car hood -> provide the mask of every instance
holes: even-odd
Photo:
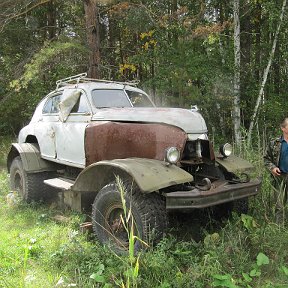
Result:
[[[192,134],[191,137],[197,139],[201,135],[207,133],[207,127],[205,121],[200,113],[196,111],[192,111],[187,109],[173,108],[137,108],[106,108],[98,109],[96,113],[93,116],[92,120],[97,121],[110,121],[131,122],[158,123],[162,123],[175,126],[180,128],[188,134]]]

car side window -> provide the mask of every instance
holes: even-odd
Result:
[[[61,99],[62,94],[57,94],[59,95],[55,95],[49,98],[45,104],[43,110],[43,114],[55,114],[59,112],[59,107],[58,105]]]
[[[71,113],[85,113],[89,112],[89,106],[88,106],[86,98],[84,94],[81,94],[78,100],[71,111]]]

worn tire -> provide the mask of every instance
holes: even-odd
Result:
[[[236,200],[234,201],[221,204],[220,204],[210,208],[213,208],[211,209],[212,215],[216,220],[227,219],[232,216],[233,211],[234,212],[240,216],[242,214],[246,214],[248,213],[249,205],[248,198],[244,198],[242,199]]]
[[[125,182],[123,185],[125,189],[124,196],[127,212],[128,215],[130,210],[132,215],[129,219],[133,219],[134,234],[143,241],[135,240],[134,253],[148,246],[143,243],[150,244],[155,243],[161,239],[168,225],[167,215],[164,201],[158,193],[143,194],[135,184],[135,182],[132,186],[131,182]],[[92,211],[92,217],[93,229],[96,236],[100,243],[110,245],[116,253],[124,253],[128,251],[129,247],[129,242],[126,229],[124,229],[120,215],[124,215],[123,204],[122,206],[121,195],[118,189],[116,182],[112,182],[101,189],[94,200]],[[131,221],[129,221],[130,225],[131,227]]]
[[[244,198],[242,199],[236,200],[232,202],[232,211],[238,214],[239,215],[243,214],[247,214],[248,212],[249,207],[249,203],[248,198]]]
[[[33,202],[46,201],[52,198],[59,192],[55,189],[46,185],[43,181],[52,177],[51,172],[28,173],[23,169],[23,165],[20,156],[14,158],[11,165],[10,170],[10,186],[13,191],[18,191],[19,195],[25,202],[29,203]]]

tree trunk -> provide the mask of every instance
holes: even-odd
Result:
[[[275,93],[278,97],[280,94],[280,78],[281,80],[280,71],[280,46],[278,45],[276,45],[274,60],[273,67],[272,69],[274,72],[273,82],[274,86],[274,95]],[[278,43],[281,43],[281,35],[279,35],[278,38]]]
[[[258,84],[260,81],[261,75],[260,71],[261,61],[261,19],[262,9],[260,1],[258,1],[256,5],[255,14],[255,23],[254,28],[256,36],[255,37],[255,60],[254,71],[255,75],[254,76]]]
[[[56,6],[55,2],[53,0],[46,5],[48,5],[47,18],[47,23],[48,29],[47,27],[48,33],[48,39],[51,40],[55,38],[56,36],[56,18],[57,20]]]
[[[233,6],[234,22],[234,102],[233,111],[234,133],[236,146],[239,146],[241,142],[241,138],[240,123],[241,125],[240,116],[240,63],[241,65],[240,56],[240,32],[239,9],[239,0],[234,0]]]
[[[253,82],[254,84],[251,66],[251,55],[253,55],[251,50],[252,46],[252,27],[251,20],[253,16],[251,13],[251,6],[248,0],[242,0],[240,10],[241,19],[240,21],[241,31],[240,35],[241,51],[240,55],[241,59],[241,72],[240,70],[241,77],[240,81],[241,87],[240,95],[242,107],[245,106],[245,113],[241,114],[243,118],[241,120],[242,125],[246,128],[249,128],[250,117],[245,115],[252,115],[253,104],[251,104],[255,102],[255,95],[251,95],[251,87]]]
[[[93,78],[100,78],[100,30],[98,18],[99,12],[97,4],[97,0],[84,0],[84,7],[86,24],[87,34],[87,40],[90,51],[89,62],[88,77]]]
[[[274,38],[268,62],[263,74],[262,82],[260,88],[254,111],[251,122],[250,123],[247,140],[249,146],[251,143],[252,133],[255,123],[259,108],[262,99],[264,94],[264,90],[267,79],[269,72],[273,59],[275,52],[278,38],[280,30],[281,25],[283,21],[287,0],[283,0],[283,4],[282,7],[279,21]]]
[[[220,22],[222,26],[223,22],[222,3],[219,3],[214,9],[217,22]],[[225,55],[222,41],[221,36],[220,34],[219,37],[219,50],[221,57],[221,61],[224,66],[226,63],[225,59]]]
[[[106,36],[108,39],[108,43],[109,51],[111,51],[109,54],[109,62],[110,70],[109,72],[110,80],[115,78],[116,74],[116,68],[115,70],[117,56],[115,52],[115,47],[114,49],[115,45],[116,47],[115,40],[116,33],[114,33],[115,29],[115,20],[111,17],[108,14],[108,19],[109,23],[108,28],[108,35]]]

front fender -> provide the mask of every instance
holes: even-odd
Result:
[[[107,184],[115,180],[115,176],[119,176],[121,178],[126,178],[128,177],[134,181],[143,192],[148,193],[167,187],[174,185],[192,181],[194,177],[184,170],[174,165],[169,165],[162,161],[152,159],[134,158],[128,158],[126,159],[117,159],[109,161],[100,161],[89,166],[80,173],[71,189],[75,191],[86,192],[98,191]]]
[[[236,175],[243,173],[246,173],[251,172],[254,170],[254,166],[249,162],[246,160],[241,158],[234,155],[232,155],[226,158],[222,157],[216,157],[216,161],[218,164],[229,172],[230,172]]]

